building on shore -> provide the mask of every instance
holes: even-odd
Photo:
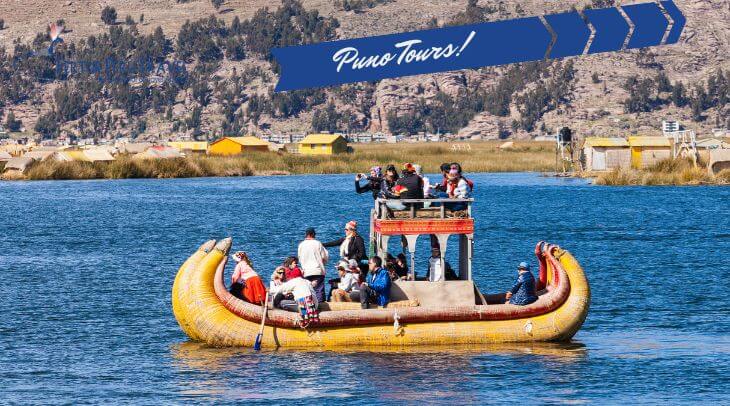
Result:
[[[712,174],[716,175],[724,170],[730,170],[730,149],[713,149],[708,151],[708,171]]]
[[[132,155],[142,153],[154,145],[148,142],[135,143],[125,142],[115,144],[117,149],[118,149],[119,153]]]
[[[631,167],[635,169],[643,169],[653,165],[662,160],[668,159],[672,158],[672,144],[669,138],[662,136],[630,136],[628,141],[631,151]]]
[[[631,153],[628,141],[623,138],[591,137],[585,139],[582,150],[582,157],[585,165],[584,168],[587,171],[603,171],[612,170],[618,168],[629,168],[631,164]]]
[[[23,174],[29,167],[34,161],[34,159],[29,157],[14,157],[6,162],[5,166],[3,170],[6,173],[10,173]]]
[[[231,155],[238,155],[247,152],[257,151],[264,152],[269,151],[269,142],[263,140],[253,136],[246,136],[244,137],[224,137],[210,144],[209,153],[212,155],[226,156]]]
[[[310,134],[299,143],[298,153],[305,155],[330,155],[340,153],[347,152],[347,142],[344,137],[338,134]]]
[[[22,156],[33,160],[40,161],[44,161],[50,158],[57,152],[58,152],[58,148],[53,148],[53,149],[46,147],[42,147],[40,148],[36,148],[29,151],[23,154]]]
[[[180,152],[186,154],[208,154],[209,144],[207,141],[171,141],[167,143],[168,146],[176,149]]]
[[[69,162],[73,161],[84,162],[108,162],[116,160],[108,148],[90,148],[88,149],[83,149],[79,150],[75,149],[62,150],[54,152],[52,159],[63,162]]]
[[[138,153],[133,156],[134,159],[173,159],[182,157],[181,153],[175,148],[167,146],[153,146],[143,151],[145,152]]]

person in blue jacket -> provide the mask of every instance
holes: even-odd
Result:
[[[518,267],[518,278],[515,284],[506,294],[506,299],[508,303],[522,306],[530,304],[537,301],[535,278],[530,271],[529,265],[525,262],[521,262]]]
[[[351,299],[355,300],[359,299],[362,309],[367,309],[370,303],[376,304],[383,307],[387,306],[390,300],[391,279],[387,271],[382,266],[382,258],[375,256],[369,260],[369,269],[370,273],[367,278],[365,283],[361,284],[360,291],[351,295]],[[358,296],[357,298],[353,296]]]

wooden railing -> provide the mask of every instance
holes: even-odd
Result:
[[[381,219],[387,219],[388,210],[409,213],[410,218],[416,218],[417,212],[426,210],[431,211],[439,210],[441,219],[445,219],[447,211],[446,204],[465,203],[468,218],[472,218],[472,205],[474,202],[474,198],[461,199],[463,198],[443,198],[421,199],[391,199],[379,198],[375,200],[375,210],[376,218]],[[390,209],[387,205],[388,202],[397,202],[406,205],[406,210],[396,210]],[[438,207],[433,207],[434,202],[438,204]],[[423,207],[424,204],[429,204],[430,207]]]

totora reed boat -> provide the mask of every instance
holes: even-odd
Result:
[[[590,288],[582,268],[569,252],[555,245],[539,242],[535,251],[539,265],[537,301],[527,306],[504,304],[505,294],[482,295],[472,280],[471,269],[474,223],[471,213],[471,200],[465,200],[469,208],[461,213],[448,213],[444,208],[411,210],[404,213],[395,213],[385,209],[384,201],[378,199],[371,215],[371,246],[381,257],[386,253],[390,236],[404,236],[404,245],[411,254],[411,270],[415,256],[415,243],[419,235],[430,235],[439,242],[443,257],[449,234],[459,237],[459,280],[438,282],[418,281],[398,281],[393,283],[391,294],[393,302],[385,308],[360,309],[359,303],[322,303],[320,307],[320,322],[314,327],[302,330],[298,323],[298,314],[277,309],[268,309],[263,338],[263,347],[320,348],[352,346],[396,346],[462,344],[486,344],[520,342],[557,342],[571,340],[586,319],[590,302]],[[224,282],[224,272],[232,242],[229,237],[220,241],[207,241],[183,263],[176,276],[172,291],[173,312],[183,331],[193,340],[216,346],[253,346],[264,312],[263,307],[240,300],[230,294]]]

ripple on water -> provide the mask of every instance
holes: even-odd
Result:
[[[293,253],[304,228],[314,225],[323,239],[338,237],[346,219],[366,224],[370,198],[352,193],[352,176],[302,176],[263,178],[0,183],[0,272],[0,400],[11,403],[144,403],[219,402],[330,403],[594,403],[727,402],[730,342],[730,323],[726,253],[730,251],[730,193],[727,188],[611,188],[588,186],[584,181],[546,178],[531,174],[475,174],[477,223],[474,268],[477,281],[484,292],[505,291],[513,281],[515,263],[530,259],[536,240],[545,239],[570,249],[584,267],[591,283],[592,305],[588,320],[572,344],[378,349],[363,348],[356,342],[341,351],[265,351],[257,354],[247,349],[213,349],[186,341],[170,310],[170,287],[178,266],[204,239],[234,236],[235,247],[250,251],[256,267],[266,274],[285,256]],[[423,274],[428,241],[420,239],[418,271]]]

